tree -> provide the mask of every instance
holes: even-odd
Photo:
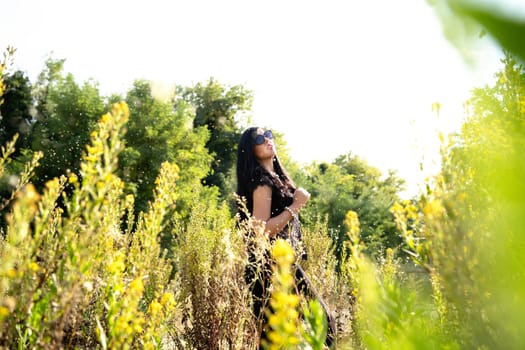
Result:
[[[308,180],[307,188],[309,188],[312,196],[304,215],[308,222],[327,216],[328,220],[328,228],[334,242],[338,258],[342,257],[343,242],[347,239],[346,235],[347,229],[344,224],[346,214],[350,209],[358,214],[361,225],[361,236],[367,247],[367,252],[374,256],[382,254],[385,248],[398,246],[401,241],[389,209],[399,198],[397,194],[401,190],[403,182],[391,172],[384,180],[379,170],[369,165],[359,157],[348,154],[339,156],[333,163],[314,163],[307,168]]]
[[[97,121],[104,111],[105,105],[95,82],[87,81],[80,85],[76,82],[72,74],[62,75],[63,60],[49,60],[36,85],[35,94],[37,101],[37,117],[31,137],[33,151],[43,151],[45,161],[37,170],[37,183],[42,184],[48,180],[69,172],[78,173],[81,155],[89,139],[90,132],[94,130]]]
[[[523,210],[525,206],[525,187],[523,183],[525,172],[523,157],[525,150],[524,131],[525,107],[525,69],[506,53],[503,70],[496,74],[496,82],[491,86],[475,89],[467,104],[467,115],[460,131],[452,135],[448,144],[444,145],[442,157],[442,170],[427,187],[427,191],[413,207],[420,207],[418,211],[404,209],[406,223],[403,235],[413,258],[431,274],[434,286],[442,301],[442,317],[452,330],[461,348],[492,348],[521,349],[525,344],[515,326],[524,322],[525,302],[514,295],[522,295],[525,285],[525,276],[521,272],[525,251]],[[401,210],[397,210],[396,218],[402,217]]]
[[[341,168],[344,174],[353,176],[354,180],[354,207],[350,209],[358,213],[361,227],[361,237],[366,244],[369,253],[375,254],[388,247],[394,248],[398,246],[401,242],[398,232],[393,221],[393,217],[390,211],[391,206],[399,199],[398,194],[404,185],[404,181],[397,177],[394,171],[390,171],[385,178],[378,169],[371,166],[365,161],[357,156],[352,156],[349,152],[348,154],[337,157],[334,163]]]
[[[175,106],[184,101],[190,103],[195,109],[195,118],[192,125],[196,128],[205,126],[211,135],[205,146],[213,156],[213,161],[211,165],[212,171],[205,179],[205,184],[218,187],[223,198],[229,195],[231,191],[231,173],[236,157],[236,147],[240,136],[240,132],[237,119],[241,113],[249,112],[252,102],[252,93],[240,85],[230,87],[226,87],[211,78],[206,84],[199,83],[190,88],[180,89],[179,97],[175,99]]]
[[[18,133],[19,137],[17,144],[17,151],[14,155],[19,154],[19,150],[28,146],[28,137],[32,124],[32,117],[30,113],[32,105],[32,101],[31,84],[28,77],[21,70],[4,76],[4,82],[5,90],[3,96],[3,104],[0,105],[0,143],[3,144],[7,141],[13,139],[14,135]]]
[[[180,169],[177,185],[177,211],[184,219],[188,216],[192,201],[196,200],[196,195],[209,198],[217,195],[212,188],[200,191],[201,181],[210,171],[211,156],[205,146],[209,138],[209,131],[204,127],[193,127],[193,110],[187,102],[179,101],[174,107],[171,102],[162,102],[157,100],[152,96],[150,83],[139,79],[128,92],[126,98],[130,111],[130,116],[125,137],[126,147],[120,157],[119,173],[125,182],[129,184],[127,190],[136,196],[136,209],[142,211],[146,209],[148,203],[152,198],[152,191],[155,186],[154,181],[163,162],[168,161],[175,163]]]

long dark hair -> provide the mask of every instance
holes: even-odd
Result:
[[[237,195],[242,199],[246,200],[248,210],[252,211],[252,194],[258,184],[256,180],[266,175],[273,179],[274,178],[258,161],[254,154],[255,144],[255,136],[259,127],[250,127],[244,131],[239,140],[237,152],[237,164],[236,168],[237,184]],[[295,185],[278,159],[277,155],[274,155],[273,162],[274,172],[278,175],[279,181],[275,180],[274,185],[278,188],[285,188],[295,190]]]

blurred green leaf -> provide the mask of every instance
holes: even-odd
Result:
[[[525,47],[523,44],[523,38],[525,38],[525,21],[508,17],[493,10],[479,5],[466,4],[465,2],[456,3],[454,7],[458,14],[471,18],[483,26],[499,43],[503,47],[525,61]]]

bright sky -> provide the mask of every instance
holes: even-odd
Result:
[[[499,68],[500,51],[486,39],[468,49],[475,66],[467,66],[457,50],[446,41],[434,10],[424,0],[324,1],[277,0],[255,1],[241,0],[143,1],[101,0],[79,1],[57,0],[16,0],[2,4],[0,49],[10,45],[16,47],[15,68],[25,70],[33,81],[51,52],[53,58],[66,58],[66,69],[80,81],[91,78],[99,82],[102,94],[126,92],[134,79],[142,78],[167,84],[191,85],[213,77],[226,85],[241,84],[254,92],[253,122],[283,132],[293,159],[302,163],[318,160],[331,161],[337,156],[351,151],[386,173],[391,168],[409,182],[408,194],[414,194],[421,179],[418,163],[423,162],[425,173],[437,171],[438,129],[448,132],[459,127],[463,116],[462,104],[469,97],[471,88],[491,84],[493,75]],[[443,104],[439,118],[430,109],[434,101]]]

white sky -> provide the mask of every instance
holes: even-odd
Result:
[[[451,131],[458,127],[462,119],[462,104],[469,96],[471,88],[491,84],[493,75],[499,68],[500,51],[486,39],[466,49],[477,65],[467,66],[457,50],[445,40],[434,10],[423,0],[325,1],[273,0],[260,1],[240,0],[137,1],[93,0],[89,1],[55,0],[16,0],[2,4],[3,15],[0,24],[0,50],[9,45],[16,46],[15,67],[26,71],[33,81],[51,52],[53,58],[66,58],[66,69],[80,81],[91,78],[99,82],[102,94],[126,92],[133,80],[140,78],[171,84],[190,85],[213,77],[226,85],[241,84],[254,92],[253,120],[255,124],[275,129],[284,134],[293,159],[302,163],[318,160],[332,161],[335,157],[350,151],[382,170],[394,169],[409,182],[408,194],[414,194],[420,181],[419,164],[423,160],[426,173],[436,171],[438,143],[436,130]],[[434,101],[443,104],[439,118],[430,110]]]

